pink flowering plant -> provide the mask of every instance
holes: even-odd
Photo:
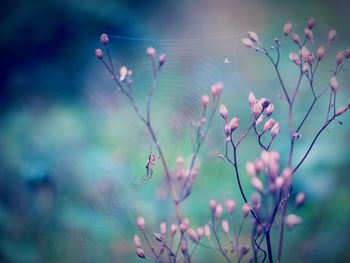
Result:
[[[168,192],[174,205],[174,219],[172,223],[160,222],[159,230],[149,230],[145,219],[141,216],[135,220],[140,233],[133,238],[137,256],[143,259],[158,262],[192,262],[198,246],[218,252],[226,262],[249,262],[282,262],[283,243],[285,236],[285,227],[292,229],[303,221],[295,212],[305,201],[305,192],[298,193],[293,204],[289,201],[293,187],[293,178],[311,152],[320,135],[333,123],[339,119],[350,108],[350,102],[345,105],[337,105],[339,85],[337,79],[350,55],[350,47],[336,54],[335,65],[324,88],[316,87],[317,71],[336,37],[336,31],[332,30],[328,33],[326,47],[316,45],[312,31],[316,23],[315,17],[308,20],[302,38],[293,31],[293,25],[289,22],[284,25],[282,39],[275,38],[272,46],[268,48],[260,40],[257,34],[251,31],[241,41],[243,45],[266,57],[275,72],[278,84],[283,94],[282,99],[288,107],[288,141],[280,142],[289,145],[289,152],[279,152],[272,150],[275,140],[280,134],[280,123],[272,117],[276,107],[269,98],[256,98],[253,92],[248,93],[248,114],[244,118],[249,117],[251,121],[249,127],[240,127],[238,116],[231,116],[226,106],[219,103],[223,90],[223,85],[220,81],[211,86],[210,96],[205,94],[200,98],[201,113],[194,125],[196,137],[189,165],[185,166],[183,156],[176,157],[176,170],[171,170],[165,158],[165,150],[159,142],[152,121],[152,99],[157,87],[157,81],[161,74],[162,67],[166,61],[165,54],[157,55],[155,49],[148,47],[147,53],[152,65],[153,78],[146,102],[146,111],[142,112],[134,101],[132,71],[123,66],[117,72],[113,64],[108,44],[109,40],[107,34],[102,34],[100,40],[106,50],[96,49],[96,56],[102,62],[118,88],[130,103],[136,114],[148,131],[149,135],[156,147],[157,152],[150,154],[146,167],[148,171],[138,184],[144,184],[151,178],[154,166],[158,162],[157,155],[163,169]],[[214,200],[209,200],[210,217],[200,226],[193,226],[188,218],[181,213],[181,204],[189,198],[198,174],[197,157],[214,119],[219,113],[223,121],[223,128],[225,147],[219,157],[231,165],[236,184],[231,191],[239,191],[242,200],[226,200],[224,205]],[[300,159],[295,158],[294,153],[297,141],[301,139],[303,127],[307,125],[310,114],[322,96],[329,96],[328,102],[324,107],[325,117]],[[298,77],[296,83],[287,83],[281,72],[281,48],[291,42],[296,51],[288,55],[288,59],[294,64]],[[260,156],[243,165],[239,162],[237,154],[243,141],[250,137],[254,138],[261,149]],[[300,121],[295,119],[294,114],[302,81],[306,83],[312,100]],[[251,241],[241,240],[243,229],[250,230]],[[245,171],[249,176],[251,185],[243,185],[241,178]],[[236,211],[236,202],[244,202],[240,212]],[[288,203],[294,206],[293,213],[287,214]],[[248,188],[255,190],[249,198],[246,193]],[[241,213],[238,222],[232,215]],[[271,239],[271,229],[278,229],[274,235]]]

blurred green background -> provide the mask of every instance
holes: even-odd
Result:
[[[174,170],[176,156],[183,155],[187,161],[190,157],[193,133],[190,123],[192,118],[199,118],[199,96],[209,92],[210,85],[221,79],[225,87],[223,99],[231,114],[240,118],[242,127],[248,127],[249,115],[246,99],[249,91],[253,90],[257,96],[269,97],[276,106],[275,118],[281,123],[283,133],[287,131],[286,105],[276,97],[281,93],[271,67],[264,57],[240,46],[240,40],[248,30],[254,30],[267,45],[272,44],[275,36],[282,37],[282,25],[290,20],[301,35],[308,17],[315,16],[318,22],[314,31],[316,45],[324,45],[328,30],[335,28],[338,33],[336,42],[327,53],[328,57],[320,68],[317,89],[321,90],[328,82],[336,53],[350,44],[348,1],[104,1],[91,0],[83,1],[52,0],[48,1],[4,1],[0,5],[1,73],[0,120],[0,262],[140,262],[134,251],[133,236],[137,231],[134,218],[141,215],[145,216],[150,233],[157,231],[159,223],[164,220],[173,221],[172,203],[167,200],[161,167],[156,167],[153,178],[144,187],[133,187],[132,183],[144,174],[144,166],[152,146],[146,131],[123,96],[119,93],[102,65],[94,56],[94,49],[100,46],[99,37],[102,32],[109,33],[113,59],[118,67],[125,65],[133,70],[136,102],[144,109],[146,96],[151,82],[151,65],[145,53],[147,46],[154,46],[159,53],[166,52],[167,58],[154,99],[152,117],[168,162]],[[333,123],[321,138],[295,178],[293,195],[304,190],[307,196],[306,205],[297,213],[303,217],[303,223],[291,232],[287,231],[284,254],[285,262],[350,262],[349,241],[350,192],[349,117],[345,114],[343,126]],[[216,156],[224,150],[224,140],[221,121],[218,116],[208,138],[200,153],[200,173],[190,198],[183,204],[182,214],[190,218],[194,227],[205,224],[209,219],[208,199],[214,198],[221,202],[233,197],[242,206],[231,168]],[[315,109],[306,127],[302,130],[303,138],[296,146],[295,157],[300,158],[325,116],[325,99]],[[248,193],[252,193],[248,177],[244,172],[245,161],[256,159],[260,152],[251,135],[239,152],[240,166]],[[287,55],[296,48],[289,42],[283,49],[282,71],[290,89],[296,81],[296,68],[288,61]],[[340,76],[339,107],[350,99],[350,73],[346,69]],[[196,262],[223,262],[223,258],[201,247],[194,258]],[[311,99],[309,90],[303,89],[294,115],[299,119]],[[285,164],[288,147],[285,135],[281,135],[273,146],[280,152]],[[277,238],[273,239],[273,245],[277,246]]]

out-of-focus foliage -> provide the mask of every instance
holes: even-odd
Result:
[[[117,64],[131,66],[135,77],[135,90],[138,104],[144,105],[150,78],[151,67],[144,51],[149,44],[169,54],[154,100],[152,115],[168,161],[175,167],[176,156],[181,154],[188,158],[191,150],[191,118],[198,114],[199,96],[208,91],[211,84],[220,79],[225,83],[224,101],[229,107],[229,111],[241,118],[241,125],[247,125],[249,120],[246,99],[249,90],[253,90],[257,95],[271,98],[280,110],[276,115],[282,125],[286,107],[276,99],[279,88],[272,70],[261,57],[240,47],[237,43],[242,32],[254,29],[265,42],[272,41],[275,35],[281,35],[281,28],[286,19],[296,24],[300,33],[309,15],[319,20],[314,33],[326,35],[329,29],[336,28],[338,32],[336,45],[329,53],[330,58],[322,68],[320,82],[326,83],[336,52],[350,45],[348,1],[295,1],[291,2],[259,1],[246,3],[230,1],[96,1],[18,1],[2,1],[0,11],[1,94],[0,106],[0,262],[138,262],[132,242],[133,235],[136,231],[135,218],[139,215],[145,216],[150,228],[156,229],[159,223],[172,215],[172,204],[167,201],[162,178],[161,166],[156,167],[152,180],[143,187],[135,187],[131,184],[144,173],[145,163],[152,146],[146,132],[127,103],[114,87],[110,78],[93,55],[100,33],[158,39],[189,39],[228,35],[238,36],[232,39],[169,42],[111,39],[112,51]],[[349,117],[345,114],[344,125],[332,125],[320,140],[308,160],[296,176],[293,195],[302,190],[307,193],[307,203],[300,211],[304,223],[291,232],[286,232],[285,255],[286,262],[350,262],[348,247],[350,234],[348,226],[350,192]],[[227,164],[216,158],[225,146],[219,116],[200,155],[201,166],[198,180],[189,199],[183,206],[183,212],[195,226],[205,224],[209,219],[208,200],[212,198],[222,201],[232,197],[241,202],[232,173]],[[317,107],[300,144],[307,145],[323,114],[321,107]],[[260,151],[251,140],[239,154],[242,172],[246,160],[255,159]],[[340,78],[341,88],[339,102],[346,103],[349,98],[350,73],[346,69]],[[220,260],[216,254],[203,248],[198,248],[197,262]],[[288,80],[293,81],[293,66],[286,60],[283,65]],[[281,137],[275,145],[282,154],[289,149]],[[305,91],[300,97],[300,111],[308,100]],[[297,145],[296,156],[300,157],[305,148]],[[232,60],[230,67],[224,64],[225,56]],[[284,56],[294,49],[286,47]],[[248,176],[243,179],[249,189]]]

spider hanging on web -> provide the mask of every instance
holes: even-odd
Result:
[[[153,174],[153,168],[158,162],[160,157],[158,155],[158,159],[151,149],[151,151],[149,155],[148,160],[145,167],[146,169],[146,171],[143,177],[140,178],[140,182],[141,184],[145,184],[149,181]]]

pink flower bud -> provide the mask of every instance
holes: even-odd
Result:
[[[232,133],[232,131],[233,131],[238,127],[239,123],[239,119],[235,117],[229,122],[229,125]]]
[[[211,233],[209,225],[205,225],[204,228],[204,235],[208,238],[210,238]]]
[[[246,170],[248,174],[250,177],[254,177],[256,172],[255,165],[251,162],[247,162],[246,165]]]
[[[187,233],[188,233],[188,236],[191,241],[192,239],[192,242],[197,243],[198,243],[198,238],[195,230],[191,229],[189,229]]]
[[[309,51],[304,45],[301,50],[301,56],[304,62],[307,62],[309,57],[310,52]]]
[[[103,33],[104,34],[101,34],[100,38],[100,42],[105,45],[108,44],[109,40],[109,38],[107,34]]]
[[[306,28],[305,30],[304,28],[304,33],[307,38],[307,39],[312,41],[313,39],[313,33],[310,29]]]
[[[265,108],[265,113],[268,118],[271,114],[272,116],[272,114],[274,110],[274,106],[271,102],[267,108]]]
[[[293,32],[292,34],[291,32],[291,37],[292,41],[296,43],[298,46],[300,44],[300,40],[298,35],[297,34]]]
[[[252,201],[253,206],[255,210],[259,210],[261,203],[261,195],[259,193],[255,192],[252,195],[251,199]]]
[[[172,224],[170,228],[170,232],[173,237],[176,233],[178,229],[178,226],[176,224]]]
[[[141,258],[145,258],[145,254],[144,250],[140,248],[136,248],[136,254]]]
[[[263,107],[259,101],[258,101],[253,105],[251,110],[253,114],[255,119],[259,118],[263,110]]]
[[[159,66],[161,66],[165,63],[166,59],[166,53],[165,55],[164,53],[160,55],[159,58]]]
[[[207,95],[203,95],[201,98],[201,103],[204,108],[206,108],[208,106],[209,100],[209,96]]]
[[[291,53],[289,56],[290,60],[296,64],[296,65],[300,65],[301,62],[299,56],[295,53]]]
[[[284,179],[281,177],[277,177],[275,181],[276,188],[279,190],[280,189],[281,189],[284,184]]]
[[[219,219],[221,216],[223,212],[223,208],[221,204],[218,204],[215,211],[215,218]]]
[[[330,30],[328,34],[328,37],[327,38],[329,42],[335,41],[334,40],[336,36],[336,31],[334,30]]]
[[[310,65],[306,63],[304,65],[303,63],[302,70],[304,73],[305,73],[309,71],[310,69]]]
[[[249,101],[250,106],[253,106],[256,102],[257,101],[255,97],[253,92],[249,92],[248,99],[248,103]]]
[[[251,206],[247,203],[245,203],[242,207],[242,212],[244,217],[247,217],[249,214],[251,210]]]
[[[219,95],[220,93],[221,95],[221,93],[223,89],[223,85],[221,81],[218,81],[216,84],[217,90]]]
[[[226,120],[228,116],[228,111],[225,105],[221,104],[223,105],[220,105],[220,114],[222,118]]]
[[[103,57],[103,53],[101,49],[95,49],[95,54],[98,59],[102,59]]]
[[[257,34],[256,33],[252,31],[248,31],[248,35],[249,39],[255,42],[259,43],[259,39]]]
[[[292,23],[288,22],[284,25],[283,30],[283,31],[286,37],[291,31],[293,26],[292,27]]]
[[[179,229],[182,234],[185,232],[186,232],[188,225],[187,225],[182,222],[181,224],[180,222]]]
[[[260,159],[258,159],[254,161],[254,164],[256,173],[260,174],[259,173],[264,169],[264,164],[262,160]]]
[[[166,223],[164,222],[163,221],[160,225],[160,230],[161,234],[165,235],[164,234],[166,233],[167,229]]]
[[[214,200],[210,200],[209,202],[209,206],[213,214],[214,212],[215,214],[215,211],[218,205],[216,201]]]
[[[186,240],[182,240],[181,243],[181,252],[185,255],[187,253],[188,247],[188,242]]]
[[[178,167],[179,168],[177,169],[182,168],[184,161],[184,157],[182,156],[178,156],[176,159],[176,163]]]
[[[318,60],[320,60],[324,57],[326,50],[323,46],[320,46],[317,50],[317,56]]]
[[[333,92],[336,92],[338,89],[338,83],[336,77],[337,76],[333,76],[330,80],[330,86]]]
[[[156,52],[154,48],[152,47],[148,47],[147,50],[147,55],[151,58],[153,59],[155,56]]]
[[[271,118],[267,120],[264,125],[263,130],[264,132],[268,131],[273,127],[276,122],[273,118]]]
[[[350,56],[350,47],[349,47],[345,50],[344,55],[345,59],[348,59]]]
[[[261,154],[261,159],[266,167],[270,162],[270,158],[271,160],[270,155],[270,153],[266,151],[262,151]]]
[[[199,239],[201,239],[204,235],[204,231],[203,227],[198,227],[196,231],[198,238]]]
[[[136,247],[136,248],[140,248],[141,246],[141,241],[138,235],[134,235],[134,243]]]
[[[231,132],[231,129],[229,123],[226,123],[224,127],[224,131],[227,136],[229,136]]]
[[[223,220],[221,225],[224,233],[227,234],[229,234],[229,225],[227,221],[228,220]]]
[[[214,97],[215,98],[218,94],[218,90],[216,85],[212,85],[211,88],[211,93],[212,97]]]
[[[271,129],[271,134],[272,138],[274,138],[278,135],[280,131],[280,127],[278,122],[277,121]]]
[[[316,24],[316,20],[315,17],[312,17],[308,20],[307,25],[308,29],[312,29],[315,25]]]
[[[236,206],[235,201],[231,199],[226,201],[226,205],[227,211],[231,214],[233,214],[234,210]]]
[[[305,193],[303,192],[299,192],[301,193],[298,193],[295,199],[295,203],[296,207],[299,207],[304,203],[305,199]]]
[[[308,58],[308,62],[311,66],[314,62],[315,60],[315,57],[313,53],[310,53]]]
[[[343,61],[344,59],[344,53],[345,52],[342,51],[338,52],[336,56],[336,61],[338,67]]]
[[[122,66],[119,70],[119,75],[120,81],[124,81],[126,76],[128,72],[128,69],[124,66]]]
[[[291,183],[293,172],[293,170],[291,168],[287,167],[283,170],[282,175],[282,177],[284,180],[285,185],[290,185]]]
[[[249,48],[253,48],[254,46],[253,47],[253,42],[248,38],[243,38],[241,41],[244,46]]]
[[[137,224],[140,230],[143,231],[145,226],[145,221],[143,217],[138,217],[137,220]]]
[[[336,112],[335,116],[337,116],[337,117],[341,115],[347,111],[348,107],[347,105],[340,107]]]
[[[288,229],[292,229],[293,228],[297,225],[302,223],[302,221],[301,217],[300,217],[295,214],[290,214],[286,216],[285,220],[286,226],[287,224]]]
[[[265,98],[261,98],[260,101],[260,103],[264,109],[268,107],[270,104],[270,100],[269,100]]]
[[[251,178],[251,183],[252,185],[257,191],[262,192],[263,192],[264,189],[262,181],[257,177],[255,177],[255,176]]]

